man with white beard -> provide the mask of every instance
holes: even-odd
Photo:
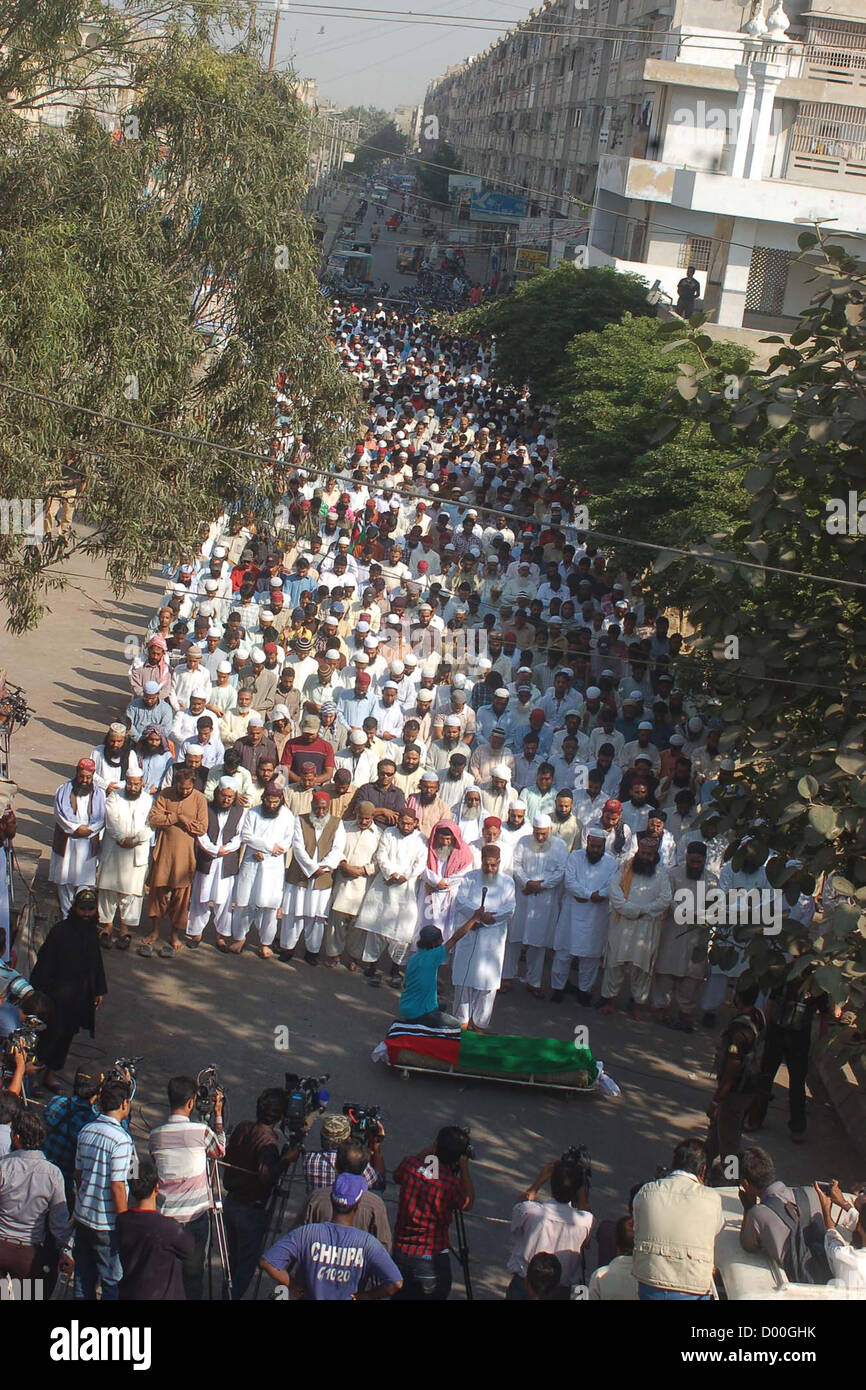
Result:
[[[546,949],[552,944],[556,925],[558,904],[568,853],[564,840],[552,837],[552,819],[545,813],[538,813],[533,818],[532,833],[521,840],[516,847],[512,864],[517,906],[509,928],[504,974],[506,980],[511,981],[517,976],[521,945],[526,946],[526,984],[528,991],[536,997],[543,997],[541,982]]]
[[[100,940],[106,950],[116,943],[118,949],[129,949],[133,930],[139,924],[152,835],[148,820],[153,804],[153,797],[143,790],[142,768],[136,754],[129,754],[124,787],[107,795],[105,810],[105,824],[97,879]],[[119,911],[120,923],[116,939],[113,935],[115,915]]]
[[[401,984],[400,967],[417,930],[419,910],[417,895],[417,881],[426,863],[428,846],[417,828],[417,819],[413,810],[406,805],[398,814],[396,826],[388,826],[382,834],[376,854],[377,874],[369,886],[356,922],[357,928],[367,934],[362,956],[365,977],[374,981],[377,977],[376,963],[387,946],[391,964],[389,984],[396,989]]]
[[[229,775],[219,778],[212,801],[208,806],[208,829],[197,838],[195,850],[196,872],[193,881],[185,943],[194,950],[200,945],[204,929],[213,911],[217,948],[224,952],[229,951],[232,932],[232,897],[240,865],[240,852],[245,821],[245,810],[238,800],[239,783]]]
[[[344,858],[346,832],[341,820],[331,815],[331,795],[321,788],[313,792],[310,811],[297,817],[292,842],[292,859],[287,870],[285,891],[283,896],[280,941],[282,961],[291,958],[302,933],[305,941],[305,961],[312,966],[317,965],[329,911],[335,870]]]
[[[93,784],[96,766],[92,758],[82,758],[78,762],[74,776],[59,788],[55,797],[54,810],[55,824],[48,880],[56,886],[60,910],[64,918],[69,914],[75,894],[80,887],[95,885],[100,837],[104,826],[105,794]]]
[[[717,887],[718,878],[707,866],[707,845],[701,840],[692,840],[687,844],[684,862],[669,869],[673,899],[662,925],[651,993],[651,1007],[660,1015],[663,1010],[666,1016],[661,1020],[673,1029],[686,1033],[694,1033],[694,1020],[702,985],[707,975],[707,957],[705,912],[697,910],[696,896],[698,883],[704,883],[704,893]],[[696,907],[686,923],[675,919],[678,895],[687,889]]]
[[[609,890],[610,922],[602,986],[602,1014],[613,1014],[616,1008],[616,1000],[628,971],[634,1017],[643,1020],[642,1007],[648,1000],[663,917],[673,898],[668,872],[659,863],[659,840],[645,832],[639,836],[637,850],[633,858],[622,866],[612,878]]]
[[[284,802],[282,788],[272,781],[265,786],[261,804],[251,810],[246,817],[241,837],[244,855],[237,881],[232,918],[232,943],[228,950],[236,955],[243,951],[250,926],[256,924],[260,943],[259,954],[267,960],[274,956],[271,944],[276,933],[278,915],[283,899],[286,854],[292,846],[295,818]]]
[[[501,829],[499,841],[501,850],[500,869],[502,873],[511,873],[514,854],[518,843],[524,838],[531,834],[531,829],[526,823],[526,806],[522,801],[518,800],[509,807],[505,821],[501,823]]]
[[[515,891],[513,879],[500,871],[500,853],[498,844],[484,844],[481,850],[481,868],[467,873],[461,883],[455,904],[455,921],[461,924],[451,940],[456,941],[452,955],[453,1011],[463,1027],[479,1033],[486,1030],[490,1022],[497,992],[500,986],[509,922],[515,908]]]
[[[577,998],[581,1005],[588,1007],[606,944],[610,914],[608,896],[611,881],[619,866],[616,858],[606,852],[607,833],[600,823],[587,827],[585,848],[575,850],[569,855],[564,872],[562,903],[554,937],[555,953],[551,971],[551,1000],[556,1003],[562,1002],[573,958],[579,960]]]
[[[373,822],[375,808],[372,802],[362,801],[356,806],[354,822],[348,822],[343,857],[337,869],[331,903],[329,921],[325,934],[325,966],[337,966],[341,955],[347,968],[355,974],[359,968],[358,961],[363,951],[364,937],[356,928],[356,921],[370,880],[376,872],[375,858],[381,833]]]

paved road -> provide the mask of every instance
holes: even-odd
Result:
[[[520,992],[499,1001],[493,1019],[496,1031],[570,1039],[576,1023],[589,1023],[591,1047],[623,1089],[619,1100],[566,1099],[533,1089],[436,1077],[405,1080],[368,1058],[394,1015],[395,995],[346,973],[262,961],[250,953],[228,960],[213,949],[210,929],[203,949],[168,962],[112,952],[105,957],[110,985],[94,1041],[78,1035],[66,1074],[82,1059],[107,1064],[120,1054],[143,1054],[134,1129],[140,1142],[164,1114],[164,1085],[168,1076],[216,1062],[229,1093],[230,1118],[250,1116],[258,1090],[281,1081],[284,1071],[329,1072],[334,1109],[349,1101],[381,1104],[385,1113],[388,1165],[423,1146],[441,1124],[455,1122],[471,1124],[478,1156],[473,1168],[479,1198],[467,1226],[478,1295],[495,1298],[503,1288],[509,1211],[516,1196],[546,1161],[574,1143],[588,1144],[595,1164],[591,1207],[600,1218],[622,1215],[629,1187],[668,1161],[676,1139],[704,1129],[714,1039],[705,1031],[688,1038],[649,1024],[599,1017],[568,1003],[558,1007]],[[13,771],[23,790],[18,803],[22,842],[48,848],[54,790],[126,701],[124,641],[141,632],[162,591],[157,581],[114,602],[98,565],[76,557],[72,584],[35,634],[3,643],[0,661],[26,690],[38,714],[14,742]],[[783,1176],[793,1181],[838,1175],[846,1185],[863,1174],[834,1114],[816,1101],[811,1105],[809,1143],[800,1149],[789,1144],[781,1092],[761,1141],[770,1149]],[[47,884],[40,892],[43,932],[55,917]],[[277,1029],[289,1028],[290,1052],[276,1050]]]

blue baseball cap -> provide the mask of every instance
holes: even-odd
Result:
[[[362,1176],[346,1173],[338,1175],[331,1189],[331,1198],[335,1206],[346,1209],[350,1209],[357,1205],[367,1188],[366,1180]]]

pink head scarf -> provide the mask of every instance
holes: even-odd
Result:
[[[445,878],[472,866],[474,859],[471,849],[465,842],[457,825],[453,820],[443,819],[434,826],[430,838],[428,850],[427,867],[431,872],[437,873],[441,871],[438,857],[435,846],[437,832],[442,829],[450,831],[456,842],[448,858],[445,869]]]

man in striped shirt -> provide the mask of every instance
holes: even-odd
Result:
[[[202,1300],[204,1264],[208,1242],[211,1199],[208,1177],[208,1161],[223,1158],[226,1148],[223,1127],[224,1095],[218,1090],[214,1104],[214,1129],[192,1118],[196,1094],[196,1083],[191,1077],[177,1076],[168,1082],[170,1116],[167,1122],[151,1131],[150,1152],[157,1167],[159,1182],[158,1206],[163,1215],[176,1219],[194,1239],[194,1252],[183,1264],[183,1282],[187,1301]]]
[[[103,1084],[99,1099],[101,1114],[82,1128],[78,1136],[75,1165],[77,1193],[74,1214],[74,1297],[78,1300],[95,1300],[97,1282],[101,1284],[102,1302],[117,1300],[121,1268],[117,1250],[115,1228],[117,1216],[127,1210],[127,1183],[133,1155],[133,1144],[122,1123],[128,1117],[131,1103],[128,1082],[109,1079]]]

